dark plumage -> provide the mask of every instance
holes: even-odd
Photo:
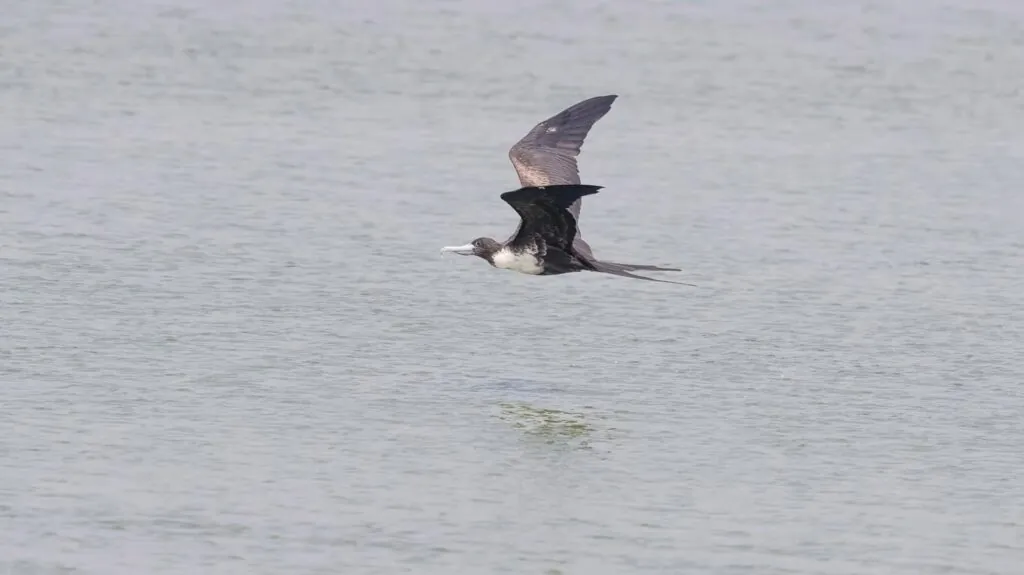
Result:
[[[555,185],[544,187],[527,187],[504,193],[500,196],[521,216],[521,223],[515,234],[505,245],[515,254],[532,254],[542,263],[543,275],[549,275],[593,269],[592,265],[584,258],[578,257],[572,243],[577,236],[577,220],[569,210],[584,195],[596,194],[601,186],[579,185]]]
[[[552,275],[581,271],[592,271],[652,281],[663,281],[628,273],[636,270],[681,271],[675,268],[598,261],[578,231],[578,222],[583,196],[597,193],[603,187],[581,184],[576,159],[587,135],[594,124],[609,111],[617,95],[607,95],[582,101],[538,124],[510,149],[509,156],[523,187],[517,190],[504,193],[500,196],[521,216],[521,222],[514,235],[502,244],[490,238],[478,238],[466,246],[446,247],[441,251],[480,256],[496,267],[534,275]]]
[[[608,113],[618,95],[607,95],[588,99],[576,104],[538,124],[510,149],[509,156],[522,186],[527,187],[580,184],[577,161],[584,140],[595,123]],[[591,248],[578,234],[573,242],[581,252],[592,256]],[[569,209],[575,219],[579,220],[582,201],[576,200]]]

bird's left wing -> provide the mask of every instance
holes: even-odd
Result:
[[[521,217],[521,223],[516,233],[511,239],[509,243],[513,249],[529,248],[536,245],[538,249],[546,246],[555,247],[570,254],[577,229],[576,219],[569,210],[570,206],[583,196],[597,193],[601,186],[585,185],[556,185],[541,187],[526,187],[500,195]],[[542,242],[543,246],[537,245]]]

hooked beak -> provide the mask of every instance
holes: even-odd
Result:
[[[467,244],[462,246],[448,246],[441,249],[442,254],[449,252],[456,253],[462,255],[474,255],[474,248],[473,244]]]

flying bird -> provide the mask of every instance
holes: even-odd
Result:
[[[603,186],[581,185],[576,158],[586,137],[593,125],[609,111],[617,95],[605,95],[584,100],[540,123],[510,149],[509,156],[520,180],[521,189],[503,193],[500,197],[516,211],[522,220],[513,235],[503,243],[483,236],[465,245],[444,247],[440,251],[481,257],[494,267],[534,275],[553,275],[582,271],[593,271],[644,280],[677,283],[636,275],[631,271],[681,271],[677,268],[598,261],[578,231],[578,222],[583,196],[596,194]]]

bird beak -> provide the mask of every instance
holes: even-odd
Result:
[[[474,248],[473,244],[467,244],[462,246],[452,246],[444,247],[440,250],[442,254],[449,252],[456,253],[462,255],[474,255]]]

